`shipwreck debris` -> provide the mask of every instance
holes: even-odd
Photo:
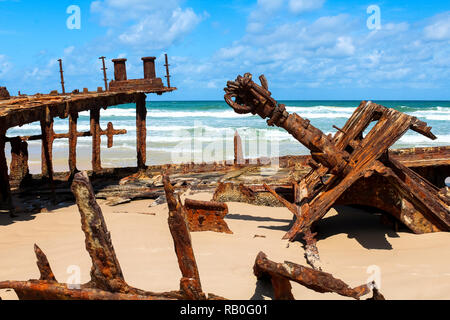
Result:
[[[182,275],[180,282],[180,290],[161,293],[155,293],[134,288],[128,285],[125,280],[113,246],[111,236],[107,228],[101,209],[96,201],[92,186],[85,173],[76,173],[72,185],[72,190],[75,196],[81,217],[82,229],[85,235],[86,248],[92,260],[91,279],[88,283],[80,285],[80,289],[75,289],[70,285],[57,282],[52,271],[46,256],[36,244],[35,251],[37,259],[37,263],[40,273],[40,280],[18,281],[6,281],[0,282],[0,289],[14,289],[20,300],[58,300],[62,299],[67,300],[169,300],[174,299],[187,300],[224,299],[215,295],[206,296],[203,292],[192,246],[190,235],[185,217],[186,215],[180,201],[175,198],[174,191],[167,176],[164,177],[164,185],[169,207],[169,215],[168,222]]]
[[[185,199],[184,207],[187,213],[187,218],[189,225],[189,229],[191,232],[200,231],[211,231],[230,234],[234,233],[229,229],[228,224],[224,221],[224,217],[228,214],[228,206],[224,203],[209,201],[202,201],[189,199]]]
[[[63,72],[64,74],[62,63],[62,59],[59,59],[57,60],[59,63],[60,76],[61,80],[62,94],[66,94],[65,89],[65,84],[64,77]]]
[[[350,297],[359,300],[360,297],[370,293],[370,286],[366,284],[352,288],[340,279],[334,278],[331,274],[316,270],[287,261],[283,263],[276,263],[268,259],[265,253],[261,252],[256,257],[254,268],[254,274],[260,280],[267,279],[271,281],[274,291],[274,298],[277,300],[294,300],[291,290],[290,280],[296,282],[310,289],[320,293],[333,292],[343,296]],[[374,297],[381,298],[382,296],[379,292],[374,290]]]
[[[5,100],[10,99],[10,94],[6,87],[0,87],[0,100]]]
[[[257,114],[262,118],[269,118],[268,125],[282,127],[311,151],[311,157],[315,164],[310,172],[298,182],[299,190],[295,205],[298,209],[298,215],[293,226],[284,238],[294,241],[299,234],[308,231],[313,224],[323,217],[333,204],[361,204],[378,208],[389,213],[415,233],[423,233],[441,231],[450,231],[450,203],[438,196],[439,189],[394,158],[389,156],[389,149],[409,128],[431,139],[436,138],[426,123],[404,113],[370,102],[363,101],[355,111],[342,129],[338,130],[333,137],[327,136],[297,114],[289,114],[283,104],[279,104],[271,96],[265,76],[260,76],[261,86],[252,81],[252,75],[248,73],[243,76],[238,76],[235,81],[229,81],[225,90],[225,101],[238,113],[243,114],[248,113]],[[377,122],[366,135],[365,131],[373,121]]]
[[[106,135],[108,148],[112,148],[115,135],[126,134],[126,130],[115,129],[112,123],[108,123],[107,128],[100,128],[100,110],[116,105],[128,103],[136,103],[136,124],[137,168],[146,169],[146,93],[155,93],[159,95],[176,90],[176,87],[165,87],[160,78],[156,78],[155,70],[154,57],[144,57],[144,79],[127,80],[125,59],[114,59],[115,77],[108,89],[104,57],[99,57],[102,61],[105,86],[105,92],[101,88],[94,92],[90,92],[87,88],[83,88],[82,92],[76,88],[71,94],[65,92],[62,59],[59,60],[62,94],[53,89],[50,94],[20,95],[16,97],[11,97],[5,87],[0,87],[0,153],[0,208],[13,210],[10,180],[14,186],[21,186],[22,180],[28,177],[27,141],[42,140],[41,162],[42,174],[53,187],[54,172],[53,167],[53,147],[54,139],[69,139],[69,154],[68,161],[70,173],[70,180],[78,170],[77,165],[77,138],[82,137],[92,137],[92,169],[97,174],[103,171],[101,163],[101,136]],[[28,124],[33,122],[40,122],[41,128],[41,134],[32,136],[12,137],[6,136],[7,129]],[[79,114],[84,111],[90,111],[90,130],[86,132],[77,132],[77,125]],[[68,118],[69,132],[56,134],[53,129],[55,117],[62,119]],[[11,143],[13,151],[11,173],[9,177],[4,148],[7,142]],[[19,144],[19,139],[24,142]]]
[[[156,57],[143,57],[142,59],[143,63],[144,77],[143,79],[128,79],[127,76],[126,63],[127,59],[123,58],[111,60],[114,64],[114,79],[109,84],[109,91],[122,91],[133,90],[148,91],[160,89],[164,89],[164,85],[161,78],[156,78],[155,65],[154,60],[155,62]],[[169,79],[167,89],[171,89]],[[168,65],[167,67],[167,73],[168,71]]]

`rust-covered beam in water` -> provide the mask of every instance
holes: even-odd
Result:
[[[77,131],[78,113],[76,112],[70,112],[69,115],[69,157],[68,161],[69,165],[69,169],[72,176],[77,170],[77,156],[76,158],[77,152],[76,150],[77,146]]]
[[[16,138],[10,139],[11,149],[10,177],[10,180],[15,181],[19,186],[22,181],[26,178],[30,176],[28,162],[28,142],[24,141],[18,137],[14,137]]]
[[[7,162],[5,153],[6,133],[6,128],[0,126],[0,209],[5,209],[10,210],[12,206],[11,195],[10,185],[8,171]]]
[[[50,112],[49,108],[46,108],[43,115],[40,123],[41,125],[42,154],[41,155],[42,162],[41,163],[42,171],[42,175],[48,177],[51,181],[53,178],[53,145],[54,137],[53,124],[54,122]]]
[[[100,107],[93,107],[90,111],[90,132],[92,136],[92,169],[95,173],[102,170],[101,163],[101,137],[100,130],[101,132],[100,125]]]
[[[146,94],[142,94],[137,97],[136,106],[136,137],[137,159],[137,165],[138,169],[146,169],[146,136],[147,132],[146,123],[147,112],[146,105]]]

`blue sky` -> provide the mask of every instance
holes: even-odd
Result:
[[[450,100],[450,1],[402,1],[278,0],[183,1],[179,0],[132,0],[64,1],[0,0],[0,86],[6,86],[11,94],[45,92],[60,88],[57,58],[63,58],[67,91],[87,87],[93,90],[103,85],[100,56],[107,56],[108,78],[113,76],[110,58],[127,57],[128,78],[142,78],[141,56],[157,56],[157,75],[164,76],[163,53],[169,53],[173,85],[178,87],[178,91],[161,97],[149,96],[154,100],[221,100],[226,81],[246,72],[265,74],[274,97],[278,99],[335,99]],[[67,29],[66,22],[70,15],[65,12],[71,4],[81,8],[81,29]],[[377,5],[380,10],[380,30],[368,29],[367,22],[371,15],[366,12],[369,5]]]

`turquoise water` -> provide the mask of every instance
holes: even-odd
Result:
[[[214,161],[228,160],[233,158],[233,138],[235,130],[242,136],[245,156],[250,158],[294,154],[309,154],[308,150],[282,129],[268,126],[264,120],[257,116],[236,114],[224,101],[171,101],[167,102],[147,102],[148,115],[147,124],[147,164]],[[408,132],[393,146],[397,148],[420,146],[450,145],[450,101],[373,101],[417,117],[430,125],[438,139],[434,141],[412,131]],[[104,167],[131,166],[136,165],[135,126],[135,107],[132,103],[101,110],[101,125],[104,130],[108,122],[112,122],[117,129],[128,129],[128,134],[114,137],[114,147],[109,150],[106,146],[106,139],[102,138],[102,163]],[[295,112],[301,116],[310,119],[312,124],[327,134],[336,132],[332,124],[341,128],[361,101],[279,101],[286,105],[289,112]],[[80,138],[78,146],[80,169],[89,169],[91,138]],[[60,160],[63,169],[67,167],[68,139],[58,139],[54,145],[54,158]],[[8,130],[8,136],[40,134],[39,122]],[[40,163],[40,142],[30,142],[30,165]],[[89,113],[80,113],[78,131],[89,131]],[[68,132],[67,119],[55,119],[54,131],[58,133]]]

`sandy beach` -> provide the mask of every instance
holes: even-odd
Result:
[[[357,286],[367,282],[374,270],[380,270],[381,290],[386,299],[450,299],[450,266],[449,233],[440,233],[416,235],[404,230],[397,233],[390,228],[380,224],[378,216],[357,209],[346,207],[337,207],[329,212],[319,225],[320,233],[318,244],[323,269],[352,286]],[[252,270],[256,255],[261,251],[265,252],[271,260],[278,262],[289,261],[305,265],[304,250],[299,242],[291,243],[281,240],[293,216],[286,208],[259,207],[241,203],[228,203],[230,212],[225,219],[234,234],[225,234],[210,232],[196,232],[191,234],[204,292],[212,293],[231,299],[272,299],[271,285],[257,281]],[[32,244],[37,243],[46,254],[58,281],[66,282],[71,275],[67,269],[73,265],[80,266],[82,283],[89,281],[90,259],[84,247],[84,235],[81,230],[79,213],[75,204],[64,207],[54,208],[47,212],[29,216],[22,214],[13,220],[6,215],[0,216],[0,280],[26,280],[39,278]],[[126,280],[130,285],[155,292],[175,290],[179,287],[180,273],[167,223],[168,212],[166,204],[149,207],[153,200],[142,200],[114,207],[106,206],[103,201],[99,200]],[[320,294],[292,282],[293,292],[296,299],[348,299],[335,294]],[[1,299],[18,299],[14,291],[0,290]],[[199,193],[188,197],[200,200],[211,200],[212,193]]]

